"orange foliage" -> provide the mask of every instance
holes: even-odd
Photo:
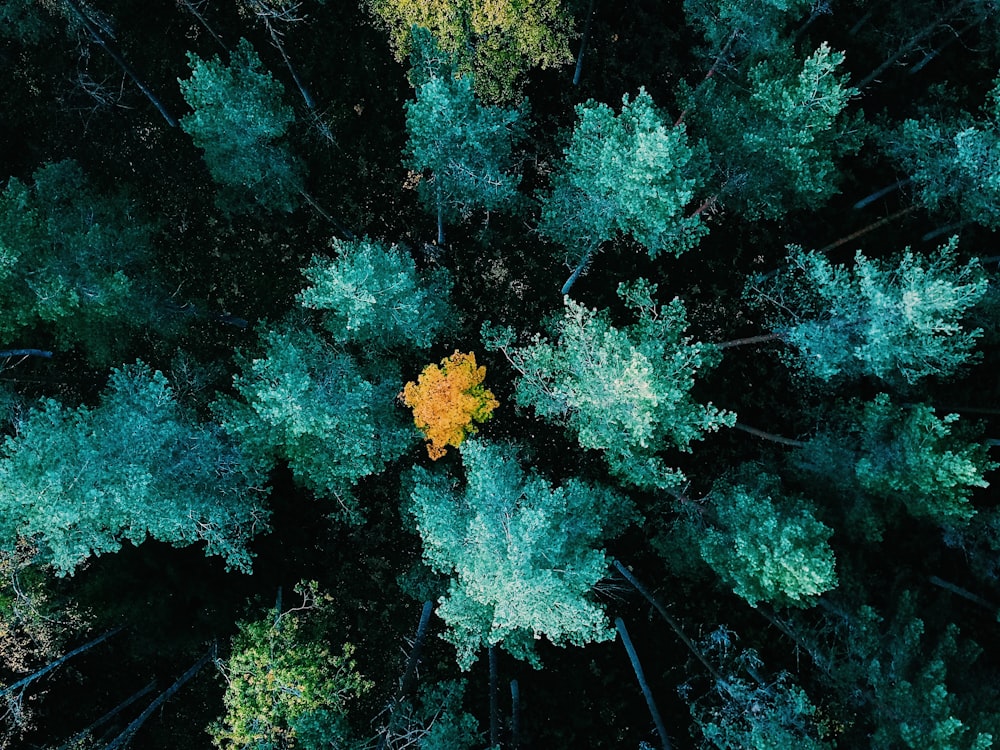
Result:
[[[432,460],[436,460],[446,453],[446,446],[458,447],[466,436],[476,432],[473,421],[482,422],[489,418],[499,403],[491,392],[482,385],[485,375],[485,367],[477,367],[474,353],[463,354],[458,351],[442,360],[440,366],[431,364],[424,368],[417,382],[408,382],[400,396],[405,404],[413,410],[415,424],[424,434],[428,441],[427,451]]]

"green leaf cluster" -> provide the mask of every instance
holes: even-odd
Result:
[[[284,88],[263,66],[251,43],[242,38],[233,51],[227,66],[216,56],[208,61],[188,52],[191,77],[179,81],[181,92],[194,111],[180,119],[181,127],[204,153],[205,162],[213,179],[223,188],[217,197],[218,206],[231,213],[249,212],[256,207],[288,213],[296,207],[303,188],[305,166],[291,151],[286,141],[287,132],[295,119],[293,109],[282,101]]]
[[[80,347],[93,362],[106,362],[121,354],[129,335],[144,326],[166,332],[166,324],[157,316],[147,274],[143,275],[151,253],[152,228],[137,212],[125,193],[101,194],[74,160],[65,160],[38,169],[30,186],[13,177],[0,195],[0,339],[6,345],[33,336],[52,337],[60,348]]]
[[[528,346],[512,347],[496,334],[485,336],[488,348],[501,348],[519,374],[515,394],[518,405],[531,407],[541,419],[565,425],[583,448],[601,450],[613,472],[625,482],[644,488],[671,488],[683,482],[683,474],[667,465],[658,454],[669,448],[689,451],[692,442],[735,421],[735,414],[695,402],[691,393],[697,374],[718,362],[717,350],[684,335],[687,325],[685,308],[678,298],[663,306],[653,301],[657,286],[641,280],[619,286],[619,293],[638,320],[628,326],[613,325],[609,311],[597,312],[566,298],[564,313],[551,327],[552,339],[536,336]]]
[[[310,285],[296,296],[301,307],[321,311],[323,325],[339,344],[381,348],[410,347],[425,348],[434,343],[453,321],[455,314],[450,305],[451,278],[447,270],[440,268],[419,273],[411,256],[401,248],[365,239],[351,242],[333,242],[337,255],[333,259],[316,256],[303,271]]]
[[[280,462],[287,463],[297,481],[320,495],[338,500],[338,514],[348,521],[359,521],[358,509],[350,490],[363,477],[379,472],[417,442],[418,435],[394,400],[402,378],[395,364],[387,360],[369,368],[306,327],[287,322],[261,332],[261,356],[240,358],[240,373],[234,376],[234,387],[240,399],[222,398],[213,407],[224,428],[262,468],[272,468]]]
[[[757,467],[744,467],[734,481],[720,480],[714,484],[711,494],[711,520],[700,536],[699,545],[703,558],[736,593],[754,607],[761,601],[777,606],[810,606],[820,594],[836,587],[835,557],[829,543],[833,530],[817,519],[816,507],[804,499],[782,492],[779,477],[763,472]]]
[[[177,401],[164,375],[140,363],[114,370],[97,406],[68,408],[52,399],[44,399],[24,416],[14,435],[7,436],[0,451],[0,543],[10,549],[22,535],[38,544],[40,558],[62,575],[73,572],[90,557],[119,550],[125,541],[137,545],[150,538],[179,546],[206,543],[205,554],[223,556],[227,566],[249,571],[252,556],[246,545],[258,533],[267,529],[268,511],[261,504],[263,478],[214,425],[201,423]]]
[[[781,338],[795,351],[787,359],[791,365],[822,381],[870,376],[897,385],[912,384],[928,376],[947,377],[971,360],[975,343],[982,331],[964,324],[963,317],[985,294],[988,284],[976,259],[959,264],[954,240],[925,259],[906,249],[900,257],[874,261],[857,252],[852,268],[832,264],[823,254],[789,248],[789,266],[760,287],[749,292],[760,301],[773,304],[772,317]]]
[[[654,258],[665,252],[678,255],[694,247],[707,230],[699,217],[685,212],[701,186],[705,168],[704,154],[690,145],[684,126],[669,127],[644,88],[632,100],[625,94],[619,116],[608,106],[592,101],[576,106],[578,119],[561,163],[552,179],[552,190],[542,195],[542,213],[538,232],[582,257],[617,235],[629,235]]]
[[[636,518],[628,499],[611,490],[570,478],[558,487],[533,470],[525,470],[515,450],[469,438],[460,447],[466,477],[460,488],[450,476],[416,467],[410,477],[407,510],[413,516],[423,543],[423,559],[432,570],[450,577],[449,588],[436,611],[449,627],[444,637],[457,648],[459,665],[467,670],[483,647],[498,644],[515,656],[539,665],[533,642],[543,637],[558,645],[569,643],[577,645],[614,638],[602,606],[594,600],[592,590],[606,573],[609,563],[600,545]]]

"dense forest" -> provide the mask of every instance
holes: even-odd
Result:
[[[984,0],[0,0],[0,746],[32,748],[678,748],[983,750],[1000,744],[1000,507],[989,486],[1000,464],[1000,258],[993,243],[1000,220],[1000,5]]]

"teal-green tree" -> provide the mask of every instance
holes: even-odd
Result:
[[[31,186],[11,177],[0,198],[0,349],[28,347],[51,341],[61,349],[79,347],[93,362],[108,362],[121,355],[128,341],[142,329],[165,332],[169,326],[156,305],[158,297],[149,279],[148,265],[151,259],[152,228],[123,191],[102,195],[75,161],[67,160],[42,167],[34,174]]]
[[[331,647],[328,623],[332,598],[318,591],[315,584],[302,583],[296,589],[303,597],[302,603],[288,611],[271,613],[256,621],[241,623],[229,656],[220,666],[226,679],[225,715],[210,727],[213,743],[224,750],[271,750],[363,747],[362,743],[353,738],[348,722],[349,709],[374,686],[360,674],[354,659],[355,647],[348,642],[339,648]]]
[[[824,676],[854,720],[846,728],[845,742],[860,742],[874,750],[888,750],[898,748],[945,750],[985,750],[994,746],[999,719],[996,688],[981,681],[983,662],[979,645],[962,637],[954,624],[933,623],[934,609],[922,605],[913,591],[903,591],[894,607],[892,603],[881,612],[870,605],[835,609],[836,614],[827,617],[822,641],[804,637],[803,642],[820,660]]]
[[[962,319],[987,291],[987,281],[977,261],[958,262],[955,240],[924,258],[907,249],[898,257],[874,261],[857,252],[853,267],[835,265],[821,254],[790,247],[787,267],[763,283],[749,286],[748,296],[767,307],[779,337],[793,350],[786,359],[791,366],[823,381],[871,376],[902,387],[929,376],[949,377],[970,360],[980,329],[972,327]]]
[[[455,314],[450,305],[452,283],[449,273],[441,267],[419,274],[411,255],[402,248],[365,239],[351,242],[334,242],[335,258],[314,257],[310,265],[302,271],[310,284],[296,298],[304,308],[321,311],[323,324],[337,342],[369,349],[383,349],[406,346],[424,348],[431,346],[454,320]]]
[[[679,95],[692,136],[703,137],[712,159],[719,200],[750,220],[780,218],[793,209],[817,209],[836,193],[842,173],[840,159],[861,146],[859,118],[846,114],[847,103],[858,92],[846,85],[847,75],[837,72],[845,57],[824,44],[803,61],[793,54],[779,55],[756,64],[747,73],[745,81],[731,82],[708,79],[695,90],[682,86]]]
[[[689,25],[703,36],[705,43],[704,53],[710,60],[708,70],[726,69],[745,61],[754,62],[787,53],[792,30],[802,24],[816,4],[811,0],[684,0],[684,14]]]
[[[835,417],[830,426],[808,441],[795,458],[796,463],[809,474],[837,486],[852,499],[844,527],[860,529],[865,537],[880,538],[886,523],[894,519],[903,511],[913,517],[950,527],[964,526],[976,511],[971,501],[973,490],[989,486],[984,476],[999,465],[989,459],[987,443],[960,424],[958,414],[937,416],[934,409],[926,404],[895,405],[884,392],[863,405],[850,407]]]
[[[654,258],[665,252],[678,255],[695,246],[707,230],[697,211],[688,208],[704,181],[704,154],[690,145],[684,126],[669,126],[644,88],[632,99],[625,95],[619,116],[609,107],[592,101],[576,106],[578,118],[562,161],[553,177],[551,189],[541,195],[542,211],[538,232],[565,248],[576,263],[584,264],[603,243],[619,235],[629,235]]]
[[[391,359],[367,367],[301,324],[287,322],[261,330],[259,354],[241,357],[234,381],[237,398],[223,397],[216,402],[215,411],[223,426],[262,468],[269,469],[282,462],[287,463],[296,480],[320,495],[337,500],[337,513],[346,520],[358,520],[358,507],[350,490],[361,478],[381,471],[420,439],[405,410],[396,406],[395,398],[403,378]]]
[[[256,52],[247,40],[241,39],[233,51],[227,66],[217,56],[207,61],[192,53],[188,53],[191,78],[179,81],[181,92],[194,111],[180,119],[181,127],[204,153],[205,162],[212,177],[221,188],[216,201],[223,210],[235,213],[251,211],[256,207],[287,213],[295,208],[303,190],[305,166],[292,152],[287,142],[288,131],[295,118],[292,108],[283,102],[284,87],[263,66]]]
[[[718,480],[712,488],[710,510],[705,516],[710,520],[697,536],[702,557],[735,593],[754,607],[763,602],[776,606],[810,606],[820,594],[837,586],[834,554],[828,543],[833,530],[817,519],[817,510],[814,504],[783,491],[778,477],[765,473],[759,466],[745,466],[730,480]]]
[[[470,750],[481,746],[478,723],[473,715],[463,710],[462,701],[466,686],[466,680],[446,680],[422,685],[414,698],[406,700],[395,710],[393,727],[387,729],[384,736],[386,750],[402,750],[415,747],[421,750]]]
[[[913,182],[913,189],[919,205],[958,223],[974,222],[991,229],[1000,227],[1000,77],[989,94],[980,120],[962,111],[938,118],[927,115],[919,119],[907,119],[896,127],[881,134],[883,148]]]
[[[707,433],[735,423],[735,415],[709,404],[697,404],[691,393],[698,372],[711,368],[718,360],[718,352],[710,345],[695,342],[685,334],[687,323],[685,307],[678,298],[663,306],[655,302],[656,285],[641,280],[619,286],[618,293],[638,320],[627,326],[613,326],[609,311],[595,311],[566,298],[564,315],[551,326],[551,339],[537,336],[527,346],[513,346],[513,332],[483,328],[488,348],[501,350],[517,372],[516,399],[519,405],[532,408],[541,419],[564,425],[582,447],[602,451],[612,471],[624,481],[642,488],[674,488],[685,480],[681,472],[668,466],[659,454],[666,449],[690,450],[690,444]]]
[[[475,96],[471,76],[458,77],[450,65],[428,65],[428,57],[435,57],[432,42],[424,36],[422,44],[413,54],[416,100],[406,102],[406,124],[408,140],[404,155],[404,166],[423,176],[418,185],[418,192],[425,205],[437,214],[438,244],[444,243],[444,222],[467,217],[476,210],[495,211],[508,207],[516,197],[520,178],[515,169],[513,150],[516,143],[523,136],[525,113],[522,109],[482,105]]]
[[[713,677],[707,689],[699,689],[700,680],[692,679],[682,685],[678,690],[688,703],[701,740],[698,746],[707,750],[775,750],[794,747],[803,750],[828,750],[833,746],[821,738],[821,712],[789,672],[769,675],[758,653],[753,648],[740,648],[736,643],[736,634],[721,626],[699,641],[698,647],[704,658],[714,669]]]
[[[269,513],[263,505],[263,478],[215,425],[202,423],[177,400],[163,374],[140,363],[114,370],[97,406],[69,408],[52,399],[43,399],[20,420],[15,434],[7,436],[0,451],[0,544],[11,550],[21,536],[37,544],[39,559],[65,576],[91,557],[119,550],[125,541],[137,545],[150,538],[179,546],[206,543],[205,554],[222,556],[228,566],[249,571],[252,557],[247,545],[256,534],[267,530]]]
[[[615,637],[602,607],[593,597],[593,589],[606,574],[609,563],[601,545],[637,518],[629,500],[617,492],[570,478],[557,487],[539,473],[524,468],[516,449],[469,438],[460,447],[465,474],[462,486],[448,474],[415,467],[407,484],[409,496],[406,504],[422,540],[425,564],[450,579],[447,594],[441,598],[437,613],[449,627],[444,637],[457,648],[459,665],[467,670],[483,647],[499,644],[514,656],[539,664],[532,644],[541,636],[558,645],[608,640]]]

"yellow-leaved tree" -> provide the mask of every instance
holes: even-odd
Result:
[[[431,459],[436,460],[446,454],[446,446],[458,447],[467,435],[477,432],[473,422],[481,423],[491,417],[493,411],[499,404],[492,392],[483,386],[486,368],[477,365],[474,353],[467,354],[457,351],[441,361],[440,365],[431,364],[424,368],[416,382],[408,382],[400,395],[403,402],[412,409],[416,426],[422,431],[428,441],[427,450]]]

